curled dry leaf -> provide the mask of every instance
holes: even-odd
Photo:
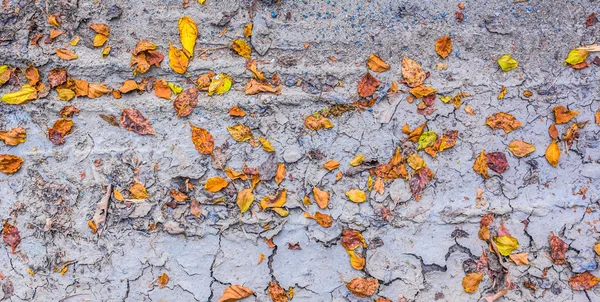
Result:
[[[365,258],[362,257],[357,254],[356,251],[352,250],[347,250],[347,252],[350,257],[350,259],[349,260],[352,267],[357,270],[362,270],[364,267],[366,263]]]
[[[227,127],[228,132],[229,132],[233,139],[239,142],[243,142],[248,140],[252,138],[252,133],[251,129],[247,126],[242,124],[238,124],[231,127]]]
[[[271,280],[269,284],[268,292],[269,296],[273,302],[288,302],[288,298],[287,294],[283,288],[274,280]]]
[[[307,117],[306,118],[304,124],[308,129],[315,130],[315,131],[323,129],[328,129],[333,127],[334,126],[332,122],[327,118],[319,113],[316,113]]]
[[[261,201],[260,205],[262,209],[273,208],[280,208],[286,203],[287,199],[287,193],[286,189],[280,189],[275,196],[266,196],[261,199]]]
[[[211,71],[207,72],[209,73],[201,74],[197,79],[196,84],[198,89],[202,91],[208,91],[213,77],[215,77],[215,74]]]
[[[483,278],[483,274],[479,273],[468,273],[462,280],[462,285],[466,293],[475,293],[478,289],[479,285],[481,282]]]
[[[204,186],[205,189],[210,192],[214,193],[219,191],[226,187],[229,184],[227,180],[221,177],[216,176],[217,177],[208,178]]]
[[[164,55],[157,51],[157,46],[150,41],[146,40],[141,40],[136,44],[136,48],[132,52],[132,57],[130,61],[130,66],[135,67],[133,72],[135,76],[138,73],[144,73],[148,71],[153,64],[157,67],[160,67],[160,64],[164,58]]]
[[[184,51],[179,49],[175,47],[169,42],[169,54],[168,52],[169,60],[169,65],[173,71],[180,74],[184,74],[188,67],[189,63],[189,59],[186,55]]]
[[[48,23],[49,24],[56,27],[60,27],[60,25],[59,20],[57,16],[53,14],[50,14],[48,17],[47,21]]]
[[[226,74],[221,73],[221,74],[212,77],[211,80],[210,84],[208,88],[208,95],[210,96],[214,94],[219,94],[217,95],[223,94],[229,91],[232,85],[232,80],[230,76]]]
[[[568,110],[566,107],[562,106],[557,106],[553,108],[555,119],[556,124],[563,124],[568,122],[579,113],[578,111]]]
[[[183,47],[183,51],[188,58],[193,57],[194,50],[198,33],[197,26],[194,20],[187,16],[182,16],[178,22],[178,26],[181,43]]]
[[[239,55],[245,58],[250,58],[251,52],[251,48],[247,41],[240,39],[236,39],[232,41],[232,45],[231,46],[234,51]]]
[[[491,152],[486,154],[488,168],[489,168],[498,173],[503,173],[508,167],[508,163],[506,157],[506,155],[502,152]]]
[[[536,150],[535,146],[529,143],[525,142],[521,140],[514,140],[509,143],[508,149],[513,155],[520,158],[528,155]]]
[[[246,212],[251,206],[254,200],[254,195],[252,192],[252,188],[248,188],[241,190],[237,195],[236,202],[241,212],[242,213]]]
[[[551,252],[550,253],[550,257],[553,263],[558,265],[562,265],[567,264],[566,257],[566,253],[568,246],[566,243],[552,232],[551,231],[549,239],[549,243]]]
[[[377,290],[379,285],[377,279],[371,278],[362,278],[358,277],[353,279],[348,283],[346,285],[347,289],[355,295],[355,296],[363,298],[372,296]]]
[[[505,71],[509,71],[514,69],[518,67],[519,63],[514,59],[513,60],[512,55],[508,54],[506,54],[499,58],[497,62],[502,70]]]
[[[192,141],[194,144],[195,148],[199,153],[207,155],[212,155],[214,146],[214,139],[210,132],[205,129],[195,126],[190,123],[192,134]]]
[[[588,271],[578,274],[574,275],[569,279],[568,283],[572,289],[578,291],[589,290],[596,286],[600,282],[600,278],[595,276]]]
[[[342,233],[341,243],[343,247],[347,250],[354,250],[359,247],[361,246],[364,248],[368,247],[367,246],[365,242],[364,238],[360,232],[355,230],[349,229],[345,229]]]
[[[222,295],[219,299],[218,302],[235,302],[250,296],[254,294],[253,291],[246,287],[239,285],[232,285],[227,287],[224,291]]]
[[[141,112],[135,109],[127,108],[123,108],[120,118],[120,122],[121,126],[127,130],[134,132],[141,135],[154,135],[155,133],[152,128],[148,120],[143,116]]]
[[[560,156],[560,149],[558,143],[554,139],[547,148],[545,152],[545,156],[548,162],[555,168],[558,164]]]
[[[340,163],[338,161],[334,160],[330,160],[324,164],[323,167],[324,168],[330,171],[331,171],[339,167]]]
[[[55,51],[57,56],[62,59],[65,60],[69,61],[72,60],[79,58],[78,57],[72,50],[68,49],[56,49]]]
[[[316,202],[321,209],[323,209],[327,208],[330,197],[330,193],[321,190],[315,186],[313,188],[313,196]]]
[[[369,69],[375,72],[382,72],[386,71],[390,69],[390,66],[376,54],[372,53],[369,57],[366,64]]]
[[[265,82],[260,82],[253,78],[246,83],[245,90],[246,95],[252,95],[257,94],[263,92],[276,94],[280,94],[280,88],[275,88],[269,84]]]
[[[445,131],[441,139],[439,148],[439,152],[453,147],[456,143],[458,136],[458,130],[448,130],[446,131]]]
[[[183,91],[183,92],[178,95],[173,103],[173,105],[176,111],[178,116],[183,117],[187,116],[191,114],[198,103],[198,88],[193,87]]]
[[[60,145],[65,143],[65,136],[71,133],[74,123],[70,120],[64,119],[60,119],[53,124],[52,128],[48,129],[48,137],[51,142],[56,145]]]
[[[380,81],[374,77],[368,72],[360,79],[360,80],[358,84],[358,92],[359,96],[364,97],[369,97],[373,95],[380,84]]]
[[[436,53],[442,57],[442,58],[446,58],[450,53],[452,49],[452,42],[450,36],[443,36],[436,41],[435,46]]]
[[[278,165],[274,179],[275,181],[278,185],[285,179],[286,169],[285,164],[281,163],[278,164]]]
[[[16,226],[12,225],[6,221],[5,220],[3,227],[3,233],[2,231],[3,240],[7,245],[11,247],[11,253],[14,254],[17,247],[20,243],[21,239],[18,228]]]
[[[359,203],[365,202],[367,200],[366,195],[367,194],[363,191],[358,189],[353,189],[346,192],[346,195],[352,202]]]
[[[26,141],[26,133],[25,129],[21,126],[5,131],[0,131],[0,140],[4,142],[6,145],[15,146]]]
[[[19,90],[8,93],[3,95],[1,99],[4,103],[16,105],[21,104],[27,101],[34,100],[38,97],[37,89],[33,86],[28,84],[24,84]]]
[[[518,121],[515,117],[510,114],[503,112],[499,112],[489,116],[486,120],[486,124],[491,128],[495,130],[497,129],[501,129],[504,131],[505,135],[521,127],[522,123]]]
[[[433,171],[426,167],[422,167],[414,172],[413,173],[409,181],[409,185],[411,189],[412,194],[416,201],[420,200],[423,190],[428,183],[432,180],[434,176]]]
[[[412,87],[410,88],[416,87],[423,84],[426,78],[427,77],[420,64],[413,60],[407,57],[403,57],[402,62],[402,75],[407,86]]]

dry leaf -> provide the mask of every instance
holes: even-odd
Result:
[[[280,94],[280,88],[275,88],[269,84],[264,82],[260,82],[253,78],[246,83],[245,90],[246,95],[252,95],[257,94],[263,92],[276,94]]]
[[[323,209],[327,208],[330,197],[330,193],[321,190],[315,186],[313,188],[313,196],[318,206],[322,209]]]
[[[584,49],[571,49],[567,57],[564,62],[564,64],[575,65],[582,63],[585,61],[588,55],[588,51]]]
[[[0,172],[1,172],[5,174],[13,174],[17,172],[20,168],[23,161],[23,159],[17,156],[9,154],[0,154]]]
[[[130,196],[134,198],[135,199],[145,199],[150,198],[150,195],[148,194],[144,185],[138,182],[134,182],[130,187],[129,189],[130,193]]]
[[[110,34],[110,30],[108,26],[109,25],[97,23],[92,23],[90,27],[93,30],[97,33],[100,34],[107,36],[111,35]]]
[[[568,281],[569,284],[572,289],[578,291],[589,290],[596,286],[600,282],[600,278],[595,276],[588,271],[584,271],[586,272],[578,274],[572,276]]]
[[[246,212],[251,206],[254,200],[254,195],[252,192],[252,188],[242,189],[237,195],[237,199],[236,202],[241,212],[242,213]]]
[[[190,213],[197,218],[200,218],[201,214],[201,206],[199,202],[196,198],[192,197],[190,203]]]
[[[215,193],[221,190],[226,187],[229,184],[227,180],[221,177],[216,176],[208,179],[207,180],[204,186],[205,189],[210,192]]]
[[[560,157],[560,149],[558,144],[556,141],[552,141],[545,151],[545,156],[548,162],[554,167],[558,166],[558,162]]]
[[[229,91],[232,85],[232,80],[230,76],[222,73],[218,75],[211,78],[211,82],[208,88],[208,95],[210,96],[216,93],[217,95],[223,94]]]
[[[250,58],[251,52],[251,48],[249,44],[244,40],[238,39],[236,39],[232,41],[232,45],[231,46],[234,51],[239,55],[245,58]]]
[[[365,258],[358,256],[354,250],[347,250],[347,252],[350,257],[350,263],[353,268],[357,270],[362,270],[364,267],[366,263]]]
[[[286,172],[286,169],[285,164],[281,163],[278,164],[278,165],[274,179],[275,181],[278,185],[284,180]]]
[[[275,152],[275,150],[272,146],[271,144],[267,139],[263,138],[258,138],[258,139],[262,146],[263,150],[265,150],[267,152]]]
[[[184,52],[184,51],[179,49],[175,47],[169,42],[169,54],[168,52],[169,60],[169,65],[173,71],[180,74],[184,74],[188,67],[189,63],[189,59]]]
[[[372,296],[377,290],[379,285],[377,279],[371,278],[362,278],[358,277],[353,279],[348,283],[346,285],[347,289],[351,292],[356,296],[361,298],[368,297]]]
[[[269,284],[268,291],[269,296],[273,302],[288,302],[288,298],[286,293],[284,289],[274,280],[271,280]]]
[[[508,150],[512,152],[511,153],[517,157],[523,157],[535,151],[536,149],[534,145],[528,143],[521,140],[514,140],[509,143]]]
[[[15,105],[24,103],[24,102],[36,99],[38,96],[37,89],[33,86],[28,84],[24,84],[18,91],[14,91],[3,95],[1,99],[3,103],[11,104]]]
[[[317,130],[324,129],[328,129],[333,127],[334,126],[332,122],[327,118],[321,115],[322,114],[315,113],[315,114],[308,116],[305,120],[305,121],[304,125],[309,129],[317,131]]]
[[[120,118],[120,122],[121,126],[127,130],[134,132],[141,135],[153,135],[155,134],[148,120],[143,116],[141,112],[135,109],[123,108]]]
[[[420,64],[411,59],[407,58],[408,57],[403,57],[402,62],[402,75],[407,86],[412,87],[410,88],[416,87],[422,85],[427,77]]]
[[[313,219],[321,226],[325,228],[327,228],[331,227],[333,221],[331,216],[327,214],[321,213],[317,211],[315,215],[311,215],[305,211],[304,216],[305,217],[309,219]]]
[[[110,114],[109,115],[103,114],[98,115],[105,121],[109,124],[116,127],[119,127],[119,123],[114,115]]]
[[[551,249],[550,257],[553,263],[558,265],[562,265],[567,264],[566,257],[566,253],[568,246],[566,243],[552,232],[551,231],[549,239],[550,251]]]
[[[222,295],[219,299],[218,302],[235,302],[250,296],[254,294],[253,291],[246,287],[239,285],[232,285],[227,287],[224,291]]]
[[[437,90],[429,86],[421,85],[418,86],[413,88],[408,91],[417,98],[422,98],[430,95],[436,92],[437,92]]]
[[[390,66],[383,60],[377,55],[373,53],[369,57],[367,63],[366,63],[368,68],[375,72],[384,72],[390,69]]]
[[[210,132],[205,129],[201,128],[195,126],[190,123],[192,134],[192,141],[194,144],[195,148],[199,153],[207,155],[212,155],[214,146],[214,139]]]
[[[563,124],[569,122],[575,115],[580,114],[578,113],[580,112],[576,111],[569,110],[563,106],[557,106],[553,108],[555,119],[556,124]]]
[[[510,114],[503,112],[499,112],[489,116],[486,120],[486,124],[491,128],[495,130],[497,129],[501,129],[504,131],[505,135],[521,127],[522,123],[518,121],[515,117]]]
[[[96,34],[93,40],[93,45],[94,47],[98,47],[102,46],[107,42],[108,38],[109,37],[101,34]]]
[[[193,57],[194,50],[198,33],[197,26],[194,20],[187,16],[185,16],[180,18],[178,22],[178,26],[181,43],[183,47],[183,51],[188,58]]]
[[[48,23],[49,24],[56,27],[60,27],[60,25],[59,20],[57,16],[53,14],[50,14],[48,17],[47,21]]]
[[[231,116],[240,117],[244,117],[246,114],[242,109],[236,106],[230,108],[229,113]]]
[[[448,130],[446,131],[445,131],[441,139],[439,148],[439,152],[443,152],[442,151],[453,147],[456,143],[458,136],[458,130]]]
[[[479,285],[483,278],[483,274],[479,273],[468,273],[462,280],[462,285],[466,293],[475,293],[478,289]]]
[[[65,143],[65,136],[71,133],[73,125],[73,121],[65,119],[60,119],[55,122],[52,127],[48,129],[48,137],[51,142],[56,145],[60,145]]]
[[[504,98],[507,92],[507,88],[504,86],[502,86],[501,90],[497,97],[498,100],[500,100]]]
[[[522,265],[529,265],[528,254],[527,252],[524,253],[510,254],[509,257],[517,266]]]
[[[176,111],[178,116],[183,117],[187,116],[191,114],[198,103],[198,90],[195,86],[184,91],[178,95],[173,103],[173,105]]]
[[[349,229],[345,229],[342,233],[341,243],[343,247],[347,250],[354,250],[360,246],[364,248],[368,247],[367,246],[365,242],[364,238],[361,233],[355,230]]]
[[[88,87],[88,92],[87,96],[92,99],[95,98],[99,97],[103,95],[111,92],[111,90],[107,88],[105,84],[89,84]]]
[[[252,138],[252,132],[250,128],[245,125],[241,124],[238,124],[231,127],[227,127],[228,132],[229,132],[232,137],[235,140],[239,142],[243,142],[248,140]]]
[[[331,171],[339,167],[340,163],[338,161],[332,160],[330,160],[324,164],[323,167],[324,168],[330,171]]]
[[[452,48],[452,42],[450,36],[443,36],[436,41],[435,46],[436,53],[442,57],[442,58],[446,58],[451,52]]]
[[[119,190],[115,189],[113,191],[113,195],[116,200],[120,201],[124,201],[124,198],[122,194]]]
[[[261,199],[261,201],[260,205],[262,209],[273,208],[281,208],[286,203],[287,197],[287,193],[286,189],[280,189],[275,196],[266,196]]]
[[[7,245],[11,247],[11,254],[15,254],[16,247],[20,244],[21,240],[21,239],[18,228],[5,221],[3,226],[3,230],[2,234],[3,236],[3,240]]]
[[[4,142],[7,145],[11,146],[15,146],[26,141],[26,133],[25,129],[21,126],[20,126],[7,131],[0,131],[0,140]]]
[[[491,152],[486,154],[488,168],[489,168],[498,173],[502,173],[509,167],[507,162],[506,155],[502,152]]]
[[[244,37],[247,38],[251,37],[252,35],[253,24],[252,23],[248,23],[245,27],[244,25]]]
[[[189,196],[184,193],[177,190],[171,189],[169,195],[177,202],[183,202],[189,199]]]
[[[368,72],[360,79],[360,80],[358,84],[358,95],[364,98],[372,96],[375,92],[377,88],[380,84],[380,81],[374,77]]]
[[[39,82],[40,78],[39,72],[37,68],[32,65],[29,65],[26,70],[25,69],[24,75],[30,85],[34,86]]]
[[[165,79],[161,79],[163,80],[156,80],[154,84],[155,95],[160,98],[170,100],[172,92]]]
[[[362,153],[357,155],[348,163],[352,166],[357,166],[363,163],[365,157]]]
[[[72,60],[79,58],[78,57],[72,50],[66,49],[56,49],[55,51],[57,56],[62,59],[65,60],[69,61]]]
[[[502,236],[494,237],[493,240],[496,245],[497,245],[498,251],[501,255],[506,256],[510,255],[512,251],[518,248],[519,244],[517,239],[511,236],[505,235],[506,236]]]
[[[433,171],[426,167],[423,167],[413,173],[409,181],[409,185],[411,189],[412,194],[416,201],[420,200],[424,187],[432,180],[434,176]]]
[[[499,58],[497,62],[503,71],[509,71],[514,69],[518,67],[519,63],[515,60],[514,60],[510,54],[506,54]]]
[[[346,195],[352,202],[359,203],[365,202],[367,200],[366,195],[367,194],[363,191],[358,189],[353,189],[346,192]]]
[[[157,279],[158,284],[159,288],[163,288],[168,284],[169,278],[167,274],[166,273],[162,273]]]

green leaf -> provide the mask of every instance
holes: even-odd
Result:
[[[515,69],[519,64],[510,54],[506,54],[501,57],[497,61],[499,65],[503,71],[509,71]]]
[[[569,53],[567,58],[564,62],[564,64],[576,65],[580,63],[584,62],[588,55],[588,51],[580,49],[572,49]]]
[[[418,141],[418,146],[417,150],[421,150],[434,145],[437,138],[437,134],[433,131],[429,131],[422,133]]]

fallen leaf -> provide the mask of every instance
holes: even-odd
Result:
[[[33,86],[28,84],[24,84],[18,91],[14,91],[3,95],[1,99],[4,103],[16,105],[21,104],[27,101],[34,100],[38,97],[37,89]]]
[[[68,77],[67,71],[63,68],[54,68],[48,72],[48,82],[52,88],[59,86],[66,82]]]
[[[446,131],[445,131],[441,139],[440,143],[439,152],[453,147],[456,143],[458,136],[458,130],[448,130]]]
[[[287,294],[283,288],[274,280],[271,280],[269,284],[268,291],[269,296],[273,302],[288,302],[288,298]]]
[[[422,167],[414,172],[413,173],[409,181],[409,185],[411,189],[412,194],[416,201],[420,200],[424,187],[432,180],[434,176],[433,171],[426,167]]]
[[[106,192],[102,199],[98,202],[96,206],[96,210],[92,219],[88,220],[88,226],[93,230],[91,231],[95,234],[101,235],[104,229],[104,225],[106,220],[110,198],[112,191],[113,186],[109,184],[106,189]]]
[[[514,140],[509,143],[508,150],[515,156],[520,158],[528,155],[536,150],[535,146],[529,143],[525,142],[521,140]]]
[[[270,140],[268,140],[264,138],[258,138],[258,139],[262,146],[263,150],[265,150],[267,152],[275,152],[275,149],[274,149],[269,141]]]
[[[598,243],[594,245],[593,249],[596,253],[596,254],[600,256],[600,243]]]
[[[327,228],[331,227],[333,221],[331,216],[327,214],[321,213],[317,211],[314,215],[310,215],[310,214],[306,212],[304,213],[304,217],[311,219],[313,219],[321,226],[325,228]]]
[[[189,63],[189,59],[184,52],[184,51],[179,49],[175,47],[169,42],[169,54],[168,52],[169,60],[169,65],[173,71],[180,74],[184,74],[188,67]]]
[[[48,17],[47,21],[48,23],[49,24],[56,27],[60,27],[60,24],[57,16],[53,14],[50,14]]]
[[[285,179],[286,169],[285,164],[281,163],[278,164],[278,165],[274,179],[275,181],[278,185]]]
[[[68,43],[72,46],[77,46],[78,42],[79,44],[80,38],[79,36],[78,36],[76,36]]]
[[[248,38],[252,36],[253,23],[249,23],[245,26],[244,27],[244,37]]]
[[[569,110],[563,106],[557,106],[553,108],[555,119],[556,124],[563,124],[568,122],[580,112],[577,111]]]
[[[55,51],[57,56],[62,59],[65,60],[69,61],[72,60],[79,58],[78,57],[72,50],[68,49],[56,49]]]
[[[377,279],[371,278],[362,278],[358,277],[353,279],[348,283],[346,285],[347,289],[351,292],[356,296],[361,298],[368,297],[372,296],[377,290],[379,286]]]
[[[478,289],[479,285],[481,282],[483,278],[483,274],[479,273],[468,273],[462,280],[462,285],[466,293],[475,293]]]
[[[419,137],[417,150],[421,150],[430,147],[434,145],[437,139],[437,134],[433,131],[428,131],[423,133],[422,133],[420,137]]]
[[[518,67],[519,64],[516,60],[511,57],[513,56],[509,54],[505,54],[499,58],[497,62],[502,70],[505,71],[509,71],[514,69]]]
[[[171,189],[169,193],[170,197],[171,197],[176,201],[181,203],[189,199],[190,197],[184,193],[177,190]]]
[[[436,53],[442,57],[442,58],[446,58],[451,52],[452,48],[452,42],[450,36],[443,36],[436,41],[435,46]]]
[[[585,27],[587,28],[596,24],[598,21],[597,17],[595,13],[591,13],[586,19]]]
[[[248,288],[240,285],[231,285],[226,288],[225,289],[222,295],[219,299],[218,302],[235,302],[250,296],[254,294],[254,292]]]
[[[364,191],[357,189],[353,189],[346,192],[346,195],[352,202],[357,203],[361,203],[366,201],[366,194]]]
[[[157,51],[157,46],[153,42],[146,40],[141,40],[136,44],[136,48],[132,52],[132,57],[130,61],[130,66],[135,66],[135,67],[133,72],[135,76],[138,72],[143,73],[147,72],[152,65],[155,65],[156,67],[160,67],[160,64],[164,58],[164,55]]]
[[[306,117],[304,125],[309,129],[317,131],[317,130],[326,129],[332,128],[334,126],[332,122],[327,118],[320,114],[316,113],[307,117]]]
[[[198,89],[195,87],[193,87],[185,90],[177,96],[173,103],[173,105],[176,111],[178,116],[183,117],[187,116],[191,114],[198,103]]]
[[[73,91],[73,90],[66,88],[56,88],[56,89],[58,96],[59,99],[64,101],[68,101],[72,99],[76,96],[76,92]]]
[[[107,42],[108,38],[108,36],[101,34],[96,34],[93,40],[93,45],[94,47],[98,47],[102,46]]]
[[[567,264],[566,257],[566,253],[568,246],[566,243],[552,232],[551,231],[549,239],[550,251],[551,249],[550,257],[553,263],[558,265],[562,265]]]
[[[498,100],[500,100],[504,98],[507,92],[507,88],[504,86],[502,86],[501,90],[497,97]]]
[[[273,208],[281,208],[286,203],[287,197],[287,193],[286,189],[280,189],[275,196],[266,196],[261,199],[261,201],[260,205],[262,209]]]
[[[87,96],[92,99],[95,98],[99,97],[105,94],[107,94],[111,92],[111,90],[107,88],[105,84],[89,84],[88,87],[89,91]]]
[[[231,127],[227,127],[228,132],[229,132],[233,139],[239,142],[243,142],[248,140],[252,138],[252,133],[251,129],[247,126],[242,124],[238,124]]]
[[[252,95],[257,94],[263,92],[276,94],[280,94],[280,92],[281,92],[279,88],[275,88],[269,84],[264,82],[260,82],[253,78],[247,82],[247,83],[245,87],[245,94],[248,95]]]
[[[420,85],[409,90],[410,93],[417,98],[423,98],[430,95],[438,91],[430,86]]]
[[[205,189],[210,192],[215,193],[219,191],[228,186],[228,184],[229,184],[227,180],[221,177],[216,176],[208,179],[207,180],[204,186]]]
[[[148,120],[143,116],[141,112],[135,109],[127,108],[123,108],[120,118],[120,122],[121,126],[127,130],[134,132],[141,135],[153,135],[155,134]]]
[[[113,195],[116,200],[120,201],[124,201],[124,197],[120,191],[116,189],[113,190]]]
[[[10,80],[11,76],[11,71],[7,65],[0,65],[0,87],[4,84]]]
[[[164,273],[158,276],[160,277],[157,278],[158,286],[159,288],[163,288],[168,284],[169,280],[168,274]]]
[[[564,62],[564,64],[575,65],[582,63],[585,61],[588,55],[588,51],[587,50],[579,49],[572,49],[569,53],[567,57]]]
[[[372,53],[368,58],[367,63],[366,63],[368,68],[375,72],[384,72],[390,69],[390,66],[376,54]]]
[[[232,80],[230,76],[222,73],[218,75],[213,77],[212,76],[211,82],[208,88],[208,95],[210,96],[216,93],[217,95],[223,94],[229,91],[232,85]]]
[[[3,226],[3,230],[2,234],[3,236],[3,240],[7,245],[11,247],[11,253],[14,254],[17,247],[20,243],[21,239],[18,228],[5,221]]]
[[[161,79],[163,80],[156,80],[154,84],[155,95],[160,98],[170,100],[172,92],[165,79]]]
[[[192,133],[192,141],[194,144],[195,148],[199,153],[207,155],[212,155],[214,146],[214,139],[210,132],[205,129],[190,124]]]
[[[25,129],[21,126],[5,131],[0,131],[0,140],[4,142],[7,145],[11,146],[15,146],[26,141],[26,133]]]
[[[50,32],[49,36],[50,40],[48,40],[46,40],[46,44],[49,41],[50,41],[49,43],[51,43],[53,39],[54,39],[63,34],[64,34],[64,31],[55,29],[51,29]]]
[[[517,239],[511,236],[505,235],[506,236],[502,236],[494,237],[493,239],[494,243],[498,246],[498,251],[501,255],[506,256],[510,255],[512,251],[518,248],[519,244]]]
[[[103,114],[98,115],[105,121],[109,124],[116,127],[119,127],[119,123],[114,115],[110,114],[109,115]]]
[[[558,144],[554,139],[547,148],[545,152],[545,156],[548,162],[554,167],[558,166],[558,162],[560,157],[560,149]]]
[[[194,20],[187,16],[185,16],[180,18],[178,22],[178,26],[181,43],[183,47],[183,51],[188,58],[193,57],[194,50],[198,33],[197,26]]]
[[[138,83],[133,80],[128,80],[124,81],[120,88],[117,90],[122,93],[127,93],[136,90],[140,90],[140,85],[139,87]]]
[[[594,287],[600,282],[600,278],[595,276],[588,271],[578,274],[572,276],[568,281],[571,288],[576,291],[590,290]]]
[[[250,58],[251,52],[251,48],[249,44],[244,40],[240,39],[236,39],[232,41],[232,45],[231,46],[234,51],[239,55],[245,58]]]
[[[486,124],[491,128],[495,130],[497,129],[501,129],[504,131],[505,135],[521,127],[522,123],[518,121],[515,117],[510,114],[503,112],[499,112],[489,116],[486,120]]]
[[[9,154],[0,154],[0,172],[1,172],[5,174],[13,174],[17,172],[20,168],[23,161],[23,159],[17,156]]]
[[[192,197],[190,203],[190,213],[197,218],[200,218],[201,214],[201,206],[198,200],[194,197]]]
[[[349,229],[345,229],[342,233],[341,242],[342,246],[347,250],[354,250],[360,246],[364,248],[368,247],[367,246],[365,242],[364,238],[361,233],[355,230]]]
[[[110,30],[108,25],[99,23],[92,23],[90,26],[91,29],[97,33],[100,34],[107,36],[111,35],[110,34]]]
[[[486,154],[488,168],[489,168],[498,173],[503,173],[508,167],[508,163],[505,154],[502,152],[491,152]]]
[[[104,47],[101,53],[101,57],[104,58],[109,55],[112,48],[111,46],[108,46]]]
[[[338,161],[332,160],[330,160],[324,164],[323,167],[324,168],[330,171],[331,171],[339,167],[340,163]]]
[[[245,112],[240,108],[236,106],[230,108],[229,113],[232,116],[238,117],[242,117],[246,116],[246,112]]]
[[[251,206],[254,200],[254,195],[252,192],[252,188],[248,188],[241,190],[237,195],[236,202],[239,208],[240,208],[240,212],[243,213],[247,211]]]
[[[481,151],[480,155],[477,157],[475,161],[473,166],[473,170],[477,173],[481,175],[485,178],[489,178],[488,172],[488,168],[487,157],[485,153],[485,151]]]
[[[347,250],[347,252],[350,257],[350,259],[349,260],[352,267],[357,270],[362,270],[365,266],[365,262],[366,264],[365,258],[358,256],[354,250]]]
[[[420,64],[413,60],[407,57],[403,57],[402,62],[402,75],[407,86],[412,87],[410,88],[416,87],[423,84],[426,78],[427,77]]]
[[[529,265],[528,254],[527,252],[524,253],[510,254],[509,257],[517,266],[522,265]]]
[[[380,84],[380,81],[374,77],[368,72],[360,79],[360,80],[358,84],[358,92],[359,96],[363,97],[363,98],[372,96],[375,92],[377,88]]]
[[[362,164],[364,160],[365,157],[362,153],[357,155],[348,163],[352,166],[357,166]]]
[[[330,197],[330,193],[321,190],[315,186],[313,188],[313,196],[318,206],[322,209],[323,209],[327,208]]]
[[[48,138],[53,144],[58,145],[64,144],[65,140],[64,137],[71,133],[74,124],[71,120],[63,119],[59,119],[53,124],[52,128],[48,128]]]
[[[135,199],[146,199],[151,197],[147,192],[145,186],[142,184],[138,182],[134,182],[129,188],[130,196],[134,198]]]
[[[24,73],[24,75],[30,85],[34,86],[39,82],[40,78],[39,72],[37,68],[32,65],[29,65],[26,69]]]

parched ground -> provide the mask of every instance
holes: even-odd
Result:
[[[13,147],[0,143],[0,154],[13,154],[25,159],[19,172],[0,176],[0,218],[16,226],[22,239],[14,254],[4,242],[0,254],[0,301],[218,301],[226,287],[241,284],[255,293],[242,301],[269,301],[269,282],[295,292],[292,301],[373,301],[379,297],[397,301],[475,301],[509,289],[499,301],[600,301],[600,288],[574,292],[567,281],[575,274],[587,271],[600,276],[593,247],[600,239],[597,231],[600,185],[600,129],[593,116],[600,109],[599,66],[591,62],[598,53],[589,52],[588,67],[577,70],[562,64],[571,49],[595,43],[600,34],[600,23],[586,27],[587,15],[600,12],[598,1],[464,1],[464,11],[457,1],[276,1],[191,1],[186,9],[181,1],[33,1],[3,0],[0,18],[0,64],[24,69],[31,64],[39,69],[43,83],[51,69],[63,66],[71,77],[118,88],[128,79],[157,78],[190,88],[200,74],[211,71],[230,75],[235,83],[227,94],[209,96],[200,91],[198,105],[188,117],[178,118],[171,101],[156,97],[153,91],[95,98],[78,97],[69,102],[59,100],[54,89],[45,97],[20,105],[0,104],[0,131],[22,126],[27,132],[26,142]],[[406,179],[386,180],[383,195],[368,189],[369,168],[388,163],[399,145],[405,156],[416,151],[401,128],[407,123],[411,130],[427,121],[427,131],[459,130],[456,145],[434,157],[417,150],[434,174],[417,202]],[[367,71],[365,61],[374,52],[392,66],[389,71],[371,74],[380,80],[379,98],[372,107],[331,116],[334,128],[315,131],[305,128],[304,119],[319,110],[364,101],[357,94],[358,81]],[[419,99],[411,102],[401,74],[402,57],[416,59],[430,75],[424,83],[438,90],[438,97],[468,92],[459,109],[436,98],[431,115],[418,114]],[[281,94],[245,95],[245,84],[253,76],[245,67],[247,60],[229,49],[232,39],[243,39],[243,27],[253,22],[252,56],[268,78],[276,72],[282,80]],[[257,169],[262,181],[254,188],[255,202],[243,215],[236,203],[236,193],[251,184],[237,179],[215,194],[202,188],[209,177],[227,177],[215,161],[240,172],[244,166]],[[561,156],[557,167],[552,167],[543,155],[551,140],[547,130],[555,121],[553,108],[560,105],[580,112],[569,123],[557,125],[560,138],[573,123],[588,121],[569,150],[560,140]],[[177,21],[188,15],[199,25],[195,56],[184,76],[169,69],[169,42],[180,48]],[[520,243],[513,253],[528,253],[529,265],[518,265],[496,255],[478,235],[482,216],[492,213],[495,219],[490,228],[492,238],[507,230]],[[146,187],[149,199],[120,201],[111,195],[103,234],[94,234],[88,225],[109,185],[126,195],[134,181]],[[98,114],[121,115],[121,108],[137,108],[149,121],[156,134],[143,136],[106,123]],[[134,77],[129,62],[138,40],[151,40],[166,57],[162,64]],[[65,105],[76,106],[81,112],[73,117],[74,127],[61,146],[52,144],[46,134]],[[486,179],[472,170],[476,158],[482,152],[505,152],[509,168]],[[341,242],[343,229],[362,231],[367,247],[355,250],[367,260],[363,270],[354,269]],[[254,136],[268,138],[276,153],[232,139],[226,128],[237,124],[248,125]],[[200,154],[194,147],[189,123],[207,129],[214,137],[218,157]],[[485,125],[486,117],[498,112],[508,112],[524,125],[506,135]],[[91,22],[109,25],[111,54],[102,60],[101,49],[92,46]],[[260,199],[286,188],[288,217],[260,208]],[[371,297],[361,298],[350,292],[345,284],[358,277],[375,279],[379,287]],[[200,203],[200,213],[192,214],[189,200],[175,204],[169,190],[185,190],[187,181],[196,188],[185,192]],[[559,264],[548,243],[551,231],[568,245],[565,264]],[[536,146],[534,153],[520,159],[506,149],[511,140],[523,140]],[[63,34],[47,45],[48,14],[59,14]],[[452,36],[453,50],[446,60],[437,55],[433,44],[445,34]],[[475,293],[466,293],[460,281],[469,273],[482,273],[483,279]],[[331,193],[328,207],[322,210],[313,202],[313,186]],[[520,63],[517,69],[503,73],[495,60],[508,53]],[[326,229],[302,214],[319,211],[333,217],[333,224]],[[345,195],[351,189],[367,190],[367,202],[354,204]],[[57,47],[75,50],[79,59],[64,62],[54,54]],[[278,185],[273,179],[278,162],[286,165],[286,178]],[[248,113],[242,118],[229,116],[229,108],[238,106]],[[330,172],[321,167],[328,160],[340,161],[340,168]],[[350,161],[361,152],[366,157],[363,164],[351,169]],[[7,82],[0,89],[2,95],[20,88]],[[156,280],[164,272],[170,279],[163,289]],[[37,47],[28,43],[36,33],[44,34]],[[385,94],[392,81],[398,83],[399,92]],[[76,47],[67,44],[76,36],[82,38]],[[497,97],[504,85],[508,91],[502,100]],[[463,22],[457,22],[456,11],[464,14]],[[302,204],[308,195],[313,205]],[[336,181],[339,170],[345,175]]]

